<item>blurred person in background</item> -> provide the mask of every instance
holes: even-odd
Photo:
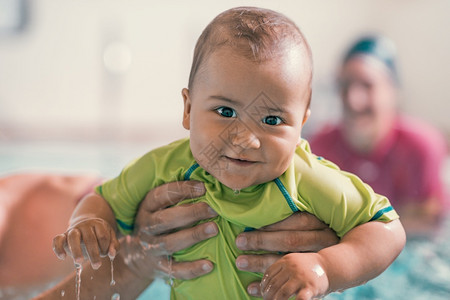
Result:
[[[73,270],[73,263],[60,261],[55,257],[51,247],[53,236],[66,228],[69,219],[77,203],[84,195],[93,190],[94,185],[101,183],[97,176],[88,174],[78,175],[70,175],[43,173],[18,173],[0,177],[0,299],[24,299],[31,291],[46,288],[53,282],[62,278]]]
[[[312,151],[334,162],[342,169],[356,174],[374,188],[375,192],[386,195],[400,215],[402,223],[409,234],[424,234],[436,226],[443,215],[446,205],[445,190],[441,174],[447,152],[446,142],[438,131],[424,122],[402,114],[398,111],[399,93],[399,80],[396,67],[396,50],[392,42],[385,37],[375,36],[360,39],[350,48],[345,56],[338,76],[339,88],[343,106],[343,117],[337,125],[327,125],[310,138]]]

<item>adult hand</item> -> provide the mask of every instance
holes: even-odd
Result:
[[[314,216],[305,212],[299,212],[282,221],[251,232],[245,232],[239,235],[236,240],[236,244],[240,250],[261,250],[277,252],[281,254],[241,255],[236,260],[236,264],[239,269],[252,272],[259,272],[264,273],[268,267],[287,253],[296,252],[317,252],[322,249],[339,243],[339,239],[333,230]],[[261,293],[260,282],[252,282],[247,289],[249,294],[253,296],[261,297]]]
[[[156,273],[161,272],[167,276],[182,279],[189,279],[209,273],[213,268],[213,264],[207,260],[201,260],[189,262],[172,262],[170,256],[175,252],[214,236],[218,233],[217,225],[213,222],[208,222],[190,227],[199,221],[217,216],[217,213],[204,203],[187,204],[171,207],[182,200],[201,196],[206,192],[203,183],[195,181],[181,181],[164,184],[150,191],[141,205],[136,220],[135,235],[128,237],[122,245],[122,251],[125,262],[138,276],[153,277]]]

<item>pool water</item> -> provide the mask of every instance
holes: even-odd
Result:
[[[362,286],[345,291],[341,294],[333,293],[325,298],[332,300],[377,300],[404,299],[413,300],[417,299],[438,300],[450,300],[450,215],[444,221],[440,230],[434,233],[434,236],[426,238],[409,238],[406,247],[397,259],[385,272],[375,279]],[[141,155],[158,144],[94,144],[84,144],[76,142],[43,142],[37,143],[24,142],[7,144],[3,143],[0,149],[0,175],[24,171],[43,171],[69,173],[94,172],[106,177],[116,176],[127,162]],[[163,280],[156,280],[139,298],[140,300],[147,299],[169,299],[169,289]]]
[[[396,260],[386,271],[376,278],[365,285],[348,290],[341,294],[333,294],[326,298],[334,300],[373,300],[378,299],[382,300],[397,299],[420,300],[424,299],[433,300],[446,300],[450,299],[450,215],[444,221],[440,229],[433,237],[423,238],[409,238],[404,250]]]

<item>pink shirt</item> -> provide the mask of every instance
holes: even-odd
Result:
[[[403,204],[407,201],[421,202],[431,197],[436,197],[445,207],[444,185],[441,176],[447,150],[445,140],[435,129],[424,123],[411,118],[402,117],[397,119],[390,133],[376,148],[372,153],[366,154],[358,153],[350,147],[343,137],[340,126],[328,126],[310,139],[312,152],[334,162],[342,169],[358,175],[362,180],[371,185],[375,192],[387,196],[394,206]]]

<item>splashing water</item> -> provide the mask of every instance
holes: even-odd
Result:
[[[116,283],[114,279],[114,267],[113,263],[114,259],[113,257],[110,257],[111,269],[111,279],[110,286],[114,286]]]
[[[120,300],[120,294],[116,293],[112,295],[111,300]]]
[[[76,284],[75,289],[76,287],[76,299],[79,300],[80,300],[81,281],[81,279],[82,265],[78,263],[75,263],[76,273]]]

